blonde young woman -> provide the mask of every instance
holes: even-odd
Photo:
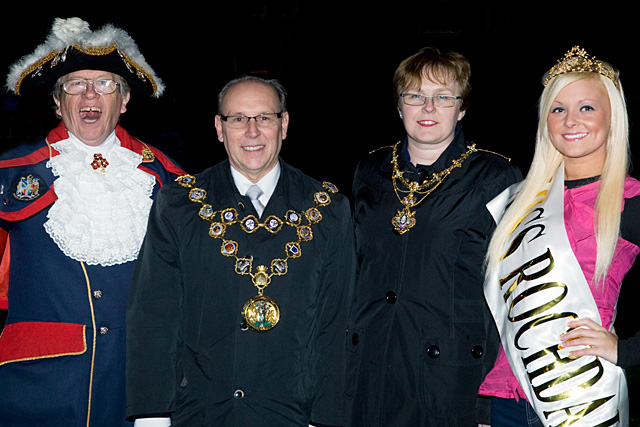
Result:
[[[568,420],[573,425],[625,425],[628,410],[624,374],[620,368],[638,363],[638,339],[619,340],[612,328],[622,280],[640,251],[640,226],[634,219],[640,210],[640,182],[628,176],[629,166],[628,120],[623,89],[616,70],[575,46],[545,76],[539,108],[539,123],[534,157],[526,180],[490,207],[501,218],[488,249],[485,294],[499,329],[503,346],[493,369],[480,387],[480,394],[492,397],[492,427],[558,425]]]

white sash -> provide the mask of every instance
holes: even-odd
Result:
[[[571,248],[564,225],[564,167],[560,166],[552,182],[547,185],[510,235],[502,253],[507,255],[496,266],[484,286],[485,295],[499,330],[503,347],[511,367],[533,407],[545,426],[628,426],[628,397],[626,381],[623,370],[603,359],[592,356],[571,359],[567,355],[574,348],[558,349],[560,335],[568,330],[567,323],[575,318],[590,318],[601,324],[597,307],[581,268]],[[508,189],[487,205],[497,222],[508,203],[519,187],[515,185]]]

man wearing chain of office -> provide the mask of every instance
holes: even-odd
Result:
[[[351,298],[354,270],[354,244],[349,202],[330,182],[318,182],[281,160],[280,150],[288,129],[289,117],[285,103],[285,92],[279,81],[248,77],[229,82],[220,93],[215,123],[219,141],[223,142],[229,158],[197,175],[186,175],[164,188],[151,211],[148,234],[143,245],[128,308],[128,415],[140,425],[175,426],[263,426],[272,427],[343,426],[343,355],[348,306]]]

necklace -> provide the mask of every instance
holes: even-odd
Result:
[[[403,206],[391,220],[394,229],[401,235],[408,231],[416,224],[415,211],[409,210],[417,206],[438,187],[454,168],[460,167],[470,154],[476,151],[475,144],[467,147],[469,150],[462,154],[459,159],[454,159],[449,167],[437,173],[433,173],[431,179],[425,179],[421,184],[416,181],[411,181],[404,177],[404,172],[400,170],[398,163],[397,148],[401,142],[397,142],[393,147],[391,163],[393,167],[392,180],[395,194]],[[406,190],[399,188],[398,182],[407,189]]]
[[[339,189],[329,182],[323,182],[323,186],[327,191],[316,192],[313,197],[315,205],[301,213],[289,209],[282,219],[272,214],[261,223],[254,215],[249,215],[241,219],[235,208],[228,208],[217,211],[211,205],[206,203],[206,190],[195,187],[196,179],[193,175],[183,175],[175,179],[179,184],[189,189],[189,199],[201,205],[197,215],[204,220],[210,222],[209,237],[222,240],[220,252],[223,256],[236,258],[234,268],[237,275],[250,275],[253,284],[258,290],[258,295],[251,298],[244,304],[242,311],[242,317],[248,327],[254,331],[261,332],[267,331],[276,326],[280,319],[280,309],[276,301],[265,295],[264,291],[269,285],[273,276],[282,276],[288,273],[288,260],[302,257],[301,243],[311,241],[313,237],[312,226],[322,221],[322,215],[318,208],[326,206],[332,202],[329,193],[336,193]],[[238,257],[238,242],[225,238],[227,227],[238,224],[247,235],[263,229],[272,234],[277,234],[285,224],[296,229],[297,240],[286,243],[284,247],[284,257],[271,260],[270,267],[259,265],[254,273],[253,266],[253,257]],[[303,225],[303,217],[307,222]]]

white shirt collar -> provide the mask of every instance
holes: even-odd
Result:
[[[263,194],[259,199],[265,207],[266,206],[275,189],[280,175],[281,169],[279,161],[274,168],[255,184],[259,186],[263,192]],[[249,187],[254,184],[246,177],[234,168],[231,165],[231,174],[235,184],[240,194],[245,195]]]
[[[110,150],[113,146],[120,146],[120,142],[116,136],[115,131],[113,131],[100,145],[96,146],[91,146],[86,144],[81,141],[74,135],[70,132],[68,132],[69,136],[69,141],[78,149],[91,154],[102,151],[106,151]]]

